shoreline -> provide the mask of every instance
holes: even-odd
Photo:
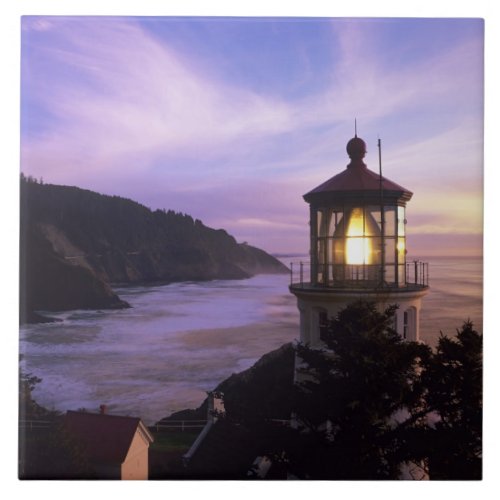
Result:
[[[48,409],[63,412],[84,407],[91,412],[97,412],[100,404],[106,403],[110,414],[139,416],[148,426],[180,410],[198,408],[206,397],[206,392],[212,390],[231,375],[248,369],[265,354],[299,337],[298,323],[272,321],[251,323],[246,325],[221,328],[193,329],[177,332],[174,337],[166,341],[166,345],[175,344],[175,351],[182,350],[182,356],[170,362],[159,357],[149,364],[143,374],[141,380],[134,379],[129,375],[125,375],[125,380],[114,373],[98,374],[91,380],[93,393],[78,397],[61,387],[49,386],[44,389],[44,383],[50,385],[50,381],[44,380],[44,374],[28,366],[28,371],[42,378],[42,382],[33,390],[33,399],[42,406]],[[200,371],[210,374],[202,380],[198,379]],[[100,381],[107,378],[106,384]],[[241,338],[246,340],[242,346]],[[143,397],[147,392],[149,399]],[[221,365],[221,357],[224,361]]]

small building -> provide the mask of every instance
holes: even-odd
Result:
[[[153,437],[140,418],[110,415],[106,414],[101,406],[101,414],[70,411],[66,413],[64,424],[66,431],[81,447],[93,468],[97,479],[113,479],[144,480],[148,479],[148,456],[149,446],[153,441]]]

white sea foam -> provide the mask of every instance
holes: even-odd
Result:
[[[84,407],[94,411],[104,402],[113,413],[141,416],[147,423],[152,423],[176,410],[198,407],[206,393],[227,377],[249,367],[262,355],[299,337],[299,319],[295,299],[288,291],[288,275],[261,275],[247,280],[173,284],[153,287],[123,287],[116,291],[134,307],[116,311],[75,311],[56,314],[63,322],[25,326],[21,330],[20,350],[24,355],[22,368],[43,379],[34,392],[34,397],[42,405],[62,411]],[[421,318],[421,338],[432,345],[441,330],[452,336],[465,319],[472,318],[477,328],[482,329],[481,262],[476,259],[434,259],[431,263],[431,291],[424,300]]]
[[[154,287],[126,287],[117,289],[118,294],[132,305],[131,309],[115,311],[74,311],[55,315],[63,322],[28,326],[21,329],[21,351],[24,355],[23,369],[43,379],[34,392],[34,397],[42,405],[62,411],[84,407],[92,411],[105,402],[115,413],[139,415],[150,424],[175,410],[199,406],[206,393],[226,377],[249,367],[263,354],[294,339],[298,316],[294,298],[287,291],[288,276],[279,275],[261,275],[248,280],[174,284]],[[259,325],[242,335],[238,329],[252,324]],[[274,325],[274,331],[269,335],[267,324]],[[238,328],[227,333],[227,328]]]

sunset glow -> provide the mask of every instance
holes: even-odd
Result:
[[[378,171],[377,138],[382,138],[383,175],[415,193],[407,208],[409,254],[481,253],[482,226],[483,76],[483,23],[480,19],[216,18],[26,16],[22,18],[21,143],[21,170],[47,183],[74,185],[103,193],[131,198],[153,209],[162,208],[185,212],[214,228],[223,228],[240,240],[279,254],[308,251],[307,207],[301,195],[344,169],[348,161],[344,146],[354,134],[354,118],[369,149],[365,161],[371,170]]]

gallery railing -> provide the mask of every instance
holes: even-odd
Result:
[[[314,287],[333,288],[426,288],[429,282],[429,263],[416,260],[397,265],[397,271],[395,265],[386,265],[386,274],[382,277],[381,265],[375,265],[321,264],[317,266],[315,276],[311,277],[311,263],[307,261],[290,262],[290,288]],[[388,271],[392,271],[392,277],[388,278]],[[395,276],[396,272],[400,274]]]

